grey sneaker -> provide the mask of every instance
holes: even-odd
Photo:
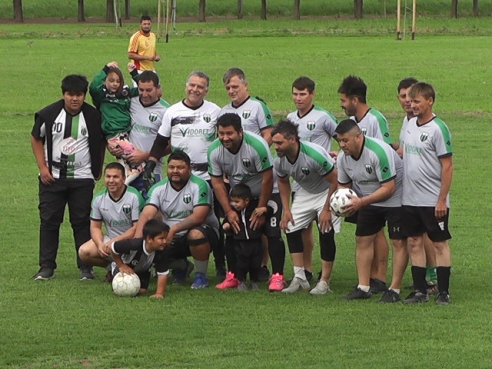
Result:
[[[94,275],[92,267],[81,267],[80,270],[80,280],[92,280],[94,279]]]
[[[329,286],[326,281],[320,280],[316,285],[310,292],[311,295],[323,295],[329,292],[332,292]]]
[[[382,295],[382,296],[378,302],[383,303],[392,303],[397,302],[401,300],[400,294],[399,294],[393,290],[389,289]]]
[[[366,292],[357,287],[353,290],[353,291],[346,295],[342,297],[343,300],[347,300],[364,299],[368,299],[372,297],[372,293],[370,291]]]
[[[440,292],[436,295],[435,300],[436,304],[439,305],[449,305],[451,301],[449,294],[446,292]]]
[[[310,288],[310,284],[307,280],[303,280],[298,277],[294,277],[291,282],[289,286],[289,287],[283,289],[282,292],[287,293],[293,293],[302,290],[307,290]]]
[[[237,285],[237,290],[243,292],[248,290],[248,288],[245,282],[240,282],[238,286]]]
[[[54,275],[54,270],[50,268],[46,267],[41,267],[39,270],[33,277],[34,280],[47,280],[51,279]]]
[[[429,301],[429,298],[427,293],[423,293],[417,290],[417,291],[410,293],[407,297],[403,302],[405,304],[414,304],[418,303],[427,302]]]

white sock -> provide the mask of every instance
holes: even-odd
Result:
[[[370,286],[368,286],[358,285],[358,288],[365,292],[369,292],[370,288]]]
[[[294,271],[295,277],[297,277],[301,279],[302,280],[307,280],[305,274],[304,267],[298,267],[294,266]]]
[[[391,289],[389,290],[391,290],[399,294],[400,294],[400,289],[389,288]]]

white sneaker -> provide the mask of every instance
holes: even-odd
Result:
[[[307,280],[303,280],[298,277],[294,277],[291,282],[289,286],[289,287],[283,289],[282,292],[287,293],[293,293],[302,290],[307,290],[310,288],[310,284]]]
[[[327,293],[328,292],[332,292],[327,282],[320,280],[316,285],[310,292],[310,294],[315,295],[323,295]]]

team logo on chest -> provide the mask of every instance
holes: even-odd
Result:
[[[371,166],[369,165],[365,165],[365,169],[368,174],[372,174],[373,170]]]
[[[429,135],[427,132],[423,132],[420,136],[420,140],[421,142],[425,142],[428,139]]]
[[[130,214],[132,210],[132,208],[130,204],[125,204],[122,206],[122,210],[124,214]]]
[[[212,122],[211,121],[211,115],[209,114],[204,114],[203,116],[203,120],[208,123]]]
[[[316,123],[313,121],[308,121],[307,124],[307,129],[311,131],[315,129]]]
[[[306,176],[310,174],[310,172],[309,168],[305,167],[302,167],[301,169],[302,173],[306,175]]]
[[[156,113],[152,112],[149,116],[149,118],[148,118],[150,122],[154,122],[157,121],[158,117],[158,115]]]
[[[87,136],[87,132],[88,133],[86,128],[84,127],[82,127],[81,131],[81,135],[83,136]]]
[[[188,193],[184,194],[183,199],[183,200],[185,204],[189,204],[191,202],[192,198],[191,194]]]
[[[251,164],[250,159],[246,158],[244,158],[243,157],[242,162],[245,167],[249,167]]]
[[[242,116],[245,120],[246,119],[250,118],[251,114],[251,111],[250,110],[246,110],[242,112]]]

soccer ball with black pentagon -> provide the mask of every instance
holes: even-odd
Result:
[[[139,291],[141,285],[140,280],[137,274],[129,274],[118,272],[114,277],[112,281],[112,285],[113,291],[116,295],[123,297],[131,297],[136,296]]]
[[[357,197],[357,195],[352,189],[346,188],[340,188],[335,191],[332,195],[330,199],[330,206],[333,212],[338,216],[343,217],[349,215],[343,213],[342,207],[350,203],[351,201],[348,195],[350,195],[353,197]]]

